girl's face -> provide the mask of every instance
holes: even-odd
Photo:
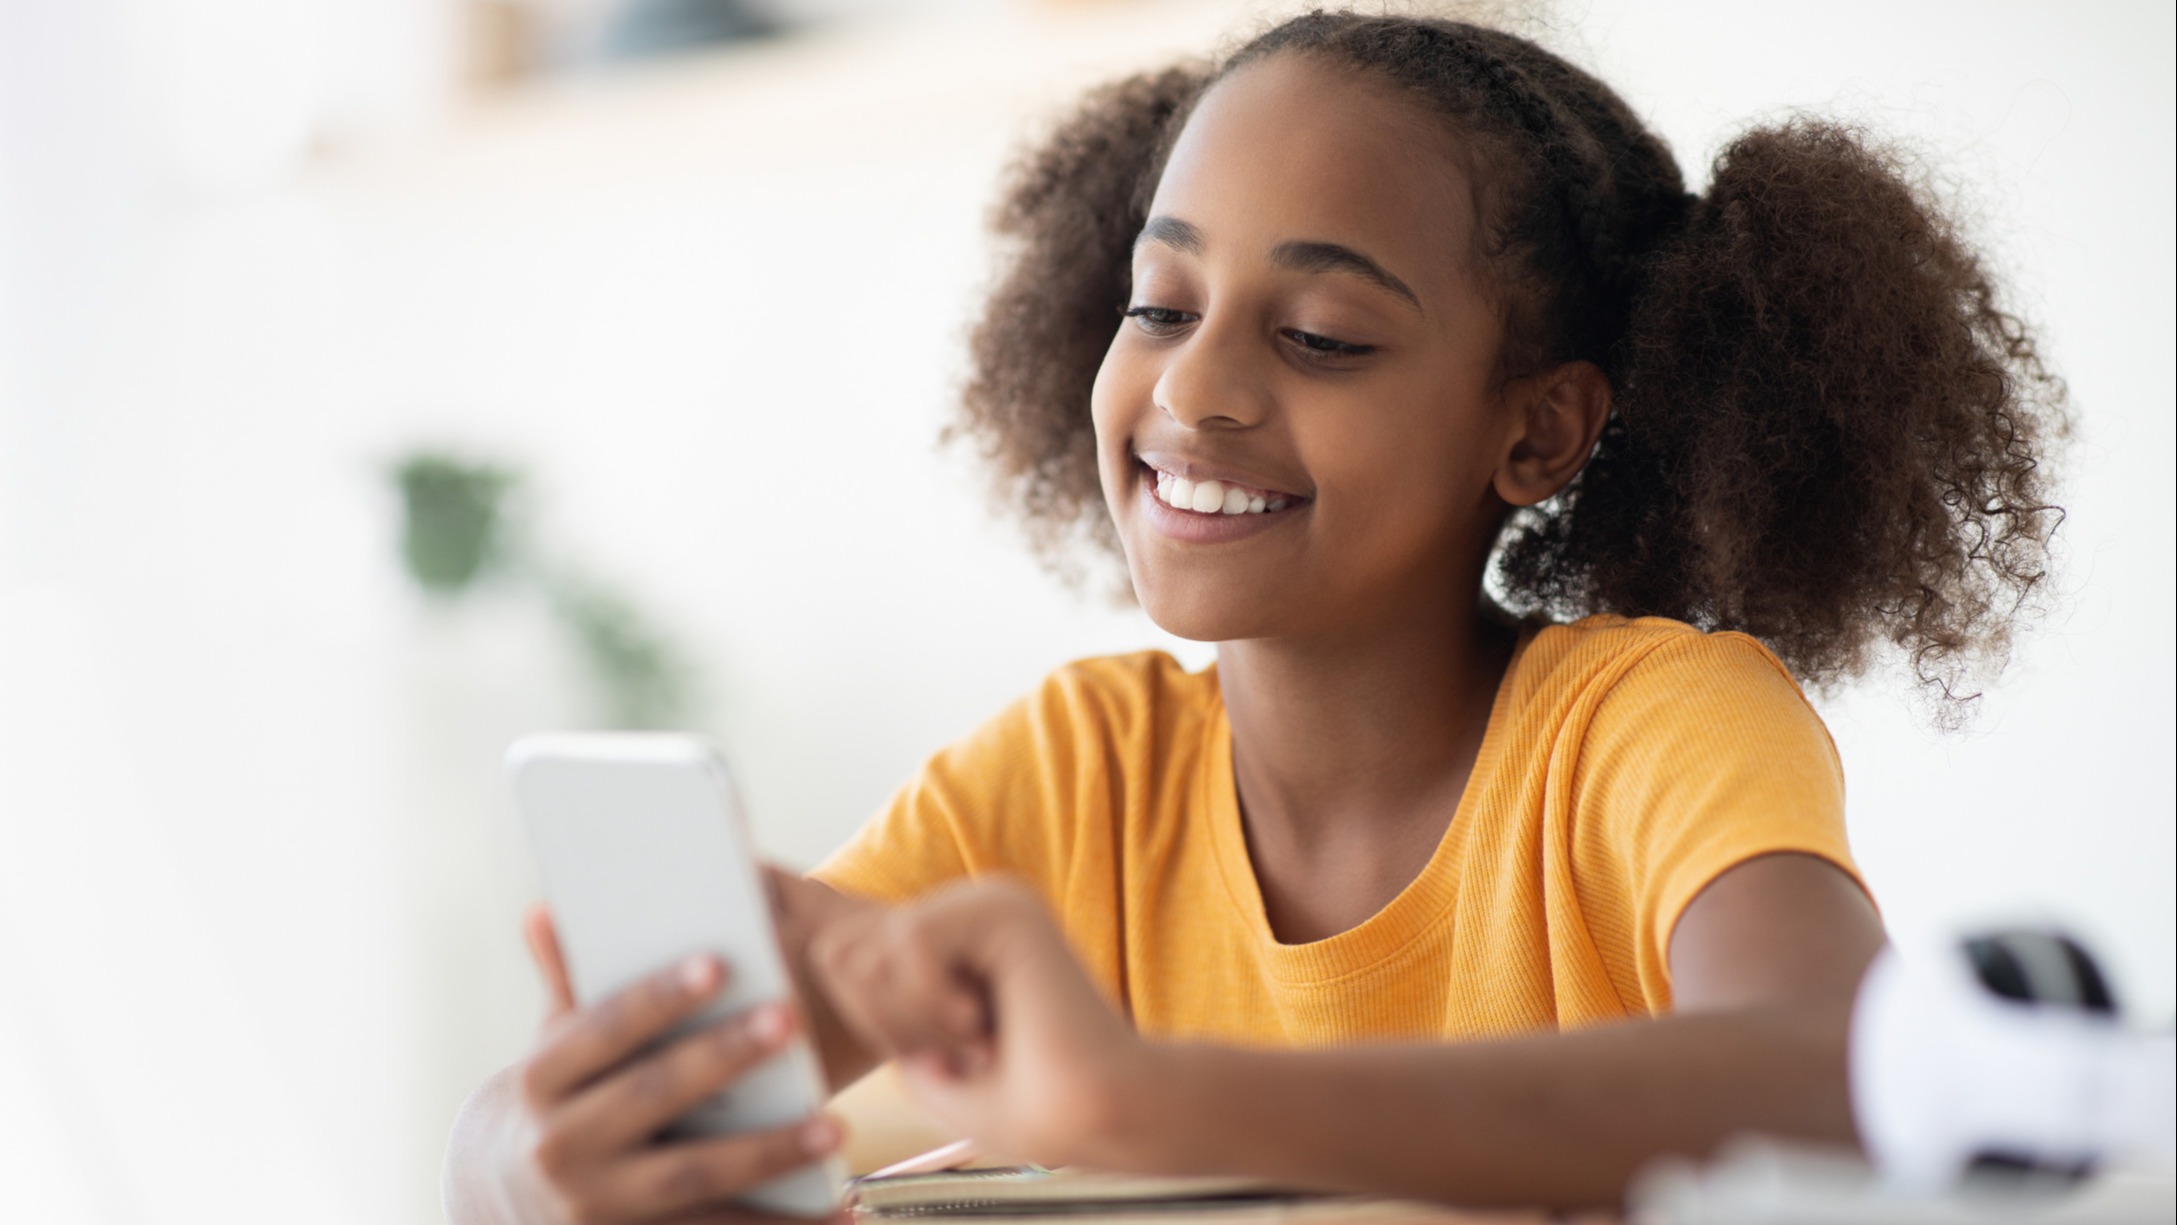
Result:
[[[1187,122],[1160,181],[1133,259],[1132,300],[1096,379],[1092,400],[1101,478],[1140,601],[1157,624],[1187,639],[1222,640],[1350,632],[1477,598],[1478,567],[1506,507],[1491,484],[1511,435],[1492,378],[1502,331],[1493,308],[1471,281],[1472,195],[1445,126],[1380,82],[1288,53],[1245,67],[1213,87]]]

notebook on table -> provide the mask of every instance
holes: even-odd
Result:
[[[1248,1179],[1127,1175],[1081,1169],[1018,1165],[864,1177],[848,1183],[848,1201],[860,1218],[874,1220],[973,1220],[989,1225],[1008,1220],[1044,1222],[1064,1218],[1115,1225],[1308,1225],[1332,1221],[1371,1225],[1508,1225],[1542,1218],[1468,1213],[1436,1206],[1284,1189]]]

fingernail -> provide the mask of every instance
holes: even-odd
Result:
[[[706,954],[699,954],[690,957],[681,964],[679,971],[681,982],[686,989],[694,993],[705,993],[715,986],[718,976],[718,968],[716,959]]]
[[[790,1020],[783,1005],[767,1004],[754,1009],[747,1022],[749,1035],[761,1045],[768,1047],[783,1042],[790,1028]]]
[[[828,1116],[819,1116],[803,1126],[800,1137],[802,1145],[808,1153],[819,1154],[827,1152],[838,1143],[840,1132],[838,1124]]]

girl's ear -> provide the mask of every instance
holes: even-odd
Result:
[[[1530,506],[1545,500],[1566,486],[1586,463],[1606,422],[1613,394],[1608,378],[1593,362],[1575,361],[1512,382],[1504,392],[1512,417],[1512,435],[1492,482],[1497,494],[1511,505]]]

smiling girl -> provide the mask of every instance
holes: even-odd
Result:
[[[1527,40],[1451,21],[1314,13],[1277,26],[1220,62],[1107,86],[1022,163],[998,216],[1017,249],[975,336],[964,420],[1051,548],[1086,537],[1117,546],[1141,606],[1165,630],[1218,644],[1214,668],[1191,674],[1160,653],[1077,662],[931,763],[809,881],[780,879],[788,952],[802,968],[804,1014],[765,1013],[635,1055],[715,989],[725,968],[700,961],[588,1011],[567,1008],[546,923],[531,929],[563,1004],[536,1053],[480,1090],[456,1132],[448,1189],[457,1220],[721,1220],[733,1194],[838,1142],[834,1125],[658,1146],[646,1138],[807,1023],[838,1086],[890,1057],[938,1115],[992,1149],[1045,1162],[1212,1174],[1474,1203],[1609,1204],[1657,1153],[1701,1154],[1745,1129],[1850,1143],[1845,1046],[1852,991],[1884,933],[1847,849],[1838,756],[1799,684],[1841,680],[1890,647],[1941,691],[2000,654],[2011,614],[2041,576],[2053,518],[2036,467],[2062,398],[1974,255],[1889,157],[1843,128],[1807,119],[1746,134],[1722,153],[1706,195],[1688,195],[1668,150],[1607,87]]]

